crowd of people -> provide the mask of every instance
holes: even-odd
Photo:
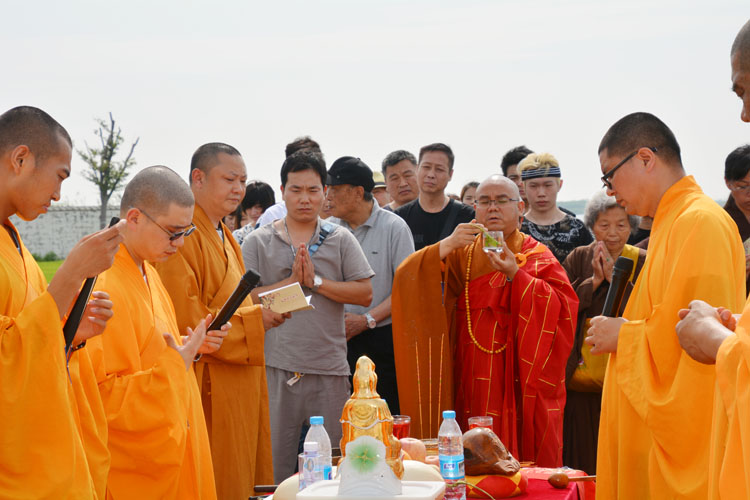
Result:
[[[41,109],[22,105],[0,114],[0,324],[0,451],[0,498],[249,498],[256,485],[278,483],[293,473],[310,416],[321,415],[334,446],[342,436],[339,418],[351,391],[350,376],[360,355],[373,359],[378,375],[377,391],[393,412],[411,416],[411,435],[420,438],[436,437],[442,409],[454,409],[462,429],[470,416],[491,415],[493,429],[516,459],[546,467],[570,466],[598,476],[597,493],[601,498],[749,498],[750,314],[742,311],[750,281],[750,146],[737,147],[726,159],[725,179],[731,195],[723,209],[705,195],[683,165],[678,139],[659,117],[642,112],[625,115],[606,131],[598,148],[604,189],[592,194],[581,219],[557,205],[563,170],[552,154],[517,146],[502,157],[499,170],[465,186],[456,200],[445,192],[454,172],[454,152],[444,143],[425,144],[416,155],[402,149],[387,154],[376,172],[354,155],[338,158],[328,166],[320,144],[306,136],[288,143],[280,170],[282,201],[266,182],[247,182],[248,170],[239,151],[227,143],[205,143],[192,154],[187,183],[171,168],[153,165],[137,173],[123,190],[119,223],[81,239],[48,284],[8,217],[33,220],[59,199],[61,183],[71,174],[72,143],[66,129]],[[741,29],[731,50],[733,89],[743,101],[742,120],[750,122],[750,22]],[[315,309],[281,314],[259,304],[259,294],[297,282]],[[248,268],[261,275],[259,284],[226,323],[212,330],[208,327]],[[636,264],[626,279],[625,301],[614,318],[600,315],[612,281],[614,261],[622,255]],[[67,317],[84,280],[99,275],[74,338],[65,339]]]

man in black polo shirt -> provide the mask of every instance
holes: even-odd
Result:
[[[411,230],[416,250],[435,243],[450,235],[458,224],[469,222],[474,218],[474,208],[450,199],[445,193],[445,189],[453,174],[454,155],[450,147],[442,143],[434,143],[421,148],[418,163],[417,178],[419,190],[419,195],[417,199],[398,208],[395,213],[403,218]]]

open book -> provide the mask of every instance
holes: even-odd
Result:
[[[311,296],[305,296],[299,283],[296,282],[289,285],[265,292],[258,295],[261,302],[262,306],[268,308],[277,313],[282,314],[288,312],[294,312],[315,309],[310,303]]]

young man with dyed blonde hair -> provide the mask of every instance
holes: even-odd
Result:
[[[555,157],[549,153],[531,153],[519,163],[519,169],[525,192],[529,205],[528,211],[524,214],[524,219],[521,230],[538,241],[546,245],[560,262],[564,261],[566,256],[576,247],[587,245],[593,241],[593,237],[582,221],[571,215],[560,210],[557,205],[557,196],[563,184],[559,164]]]

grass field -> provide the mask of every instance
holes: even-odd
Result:
[[[62,263],[62,260],[55,261],[39,262],[38,263],[44,274],[48,283],[51,280],[55,273]]]

